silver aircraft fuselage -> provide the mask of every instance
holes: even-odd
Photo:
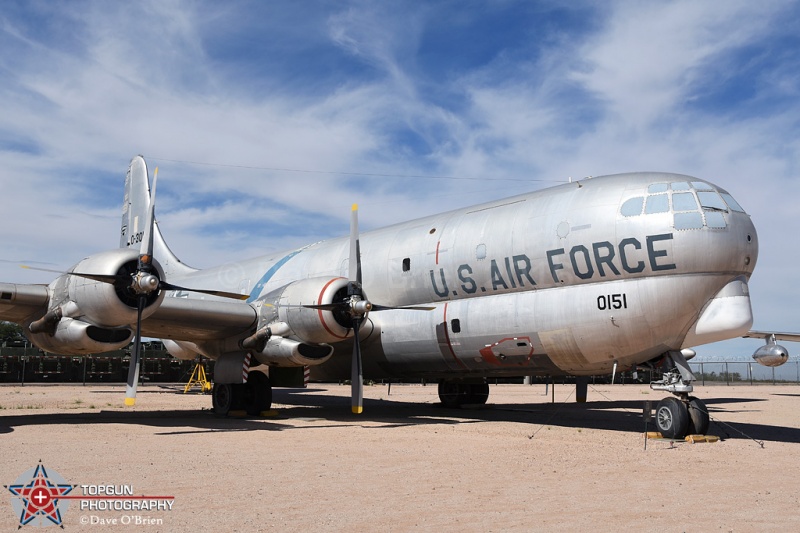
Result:
[[[589,179],[428,217],[364,233],[360,237],[364,292],[370,300],[388,306],[433,305],[434,311],[390,310],[370,313],[361,331],[365,377],[475,377],[556,374],[589,375],[610,373],[615,363],[624,368],[652,360],[665,352],[740,336],[748,332],[752,319],[747,283],[757,261],[758,239],[750,218],[725,190],[693,177],[663,173],[632,173]],[[313,293],[304,301],[285,301],[275,291],[298,280],[348,277],[349,239],[339,237],[294,250],[170,278],[183,286],[207,286],[249,294],[248,302],[257,309],[260,327],[294,312],[309,312],[288,305],[317,304]],[[336,352],[331,360],[312,369],[312,379],[349,378],[350,340],[331,328]],[[222,345],[196,340],[193,346],[212,358],[221,355]],[[210,298],[190,293],[171,292],[166,297]],[[316,311],[323,326],[332,320],[327,311]]]

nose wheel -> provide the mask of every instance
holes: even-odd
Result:
[[[659,431],[665,439],[682,439],[690,434],[707,434],[710,421],[706,405],[699,399],[690,395],[684,399],[675,397],[668,397],[661,400],[656,407],[655,421]]]

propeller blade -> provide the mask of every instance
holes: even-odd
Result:
[[[176,285],[163,281],[162,280],[159,284],[159,290],[177,290],[201,293],[233,299],[242,300],[247,300],[250,295],[245,294],[226,292],[227,291],[198,289],[189,288]]]
[[[353,318],[354,341],[351,374],[351,409],[353,414],[361,414],[363,411],[363,378],[361,352],[359,333],[361,322],[361,318]]]
[[[369,303],[369,311],[400,310],[416,310],[431,311],[437,309],[432,306],[387,306]],[[311,304],[298,306],[303,308],[314,309],[327,310],[331,311],[344,308],[347,309],[351,307],[350,303],[346,301],[342,302],[325,304],[317,304],[313,305]]]
[[[123,275],[114,275],[96,274],[76,272],[72,272],[54,269],[48,269],[24,265],[20,265],[21,268],[31,270],[55,273],[65,275],[71,275],[106,283],[113,284],[120,280],[125,281],[129,280],[131,276]]]
[[[139,377],[141,353],[141,325],[142,313],[147,301],[147,295],[140,295],[138,299],[137,310],[137,318],[135,335],[134,350],[131,356],[130,364],[126,388],[125,406],[131,406],[135,405],[136,393]]]
[[[332,311],[338,309],[351,307],[349,302],[340,302],[338,303],[323,304],[313,305],[312,304],[299,306],[299,307],[311,309],[326,310]],[[289,306],[282,306],[285,307],[291,307]]]
[[[436,307],[430,306],[397,306],[399,307],[391,306],[387,306],[376,304],[372,304],[372,311],[395,310],[415,310],[432,311],[436,309]]]
[[[351,281],[357,282],[360,286],[362,282],[360,250],[358,223],[358,204],[352,204],[351,217],[350,253],[349,264],[349,276]]]

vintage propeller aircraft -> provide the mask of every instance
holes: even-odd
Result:
[[[687,362],[695,346],[745,335],[764,336],[768,343],[753,356],[772,365],[788,356],[774,339],[798,340],[790,334],[750,331],[752,316],[747,284],[758,256],[758,237],[750,218],[728,192],[704,180],[670,173],[632,173],[592,178],[432,216],[360,234],[354,205],[349,238],[331,239],[292,250],[203,270],[187,267],[168,248],[155,220],[156,170],[151,189],[145,158],[136,156],[126,174],[120,248],[88,256],[49,285],[0,284],[0,318],[22,324],[32,342],[48,352],[80,355],[119,349],[134,341],[125,404],[135,404],[142,336],[161,338],[171,355],[184,360],[202,355],[216,360],[212,398],[216,413],[243,408],[254,414],[270,407],[273,387],[266,373],[250,370],[251,362],[277,367],[313,367],[315,379],[352,379],[352,412],[362,412],[362,377],[439,379],[439,399],[448,406],[487,402],[489,376],[576,375],[578,401],[586,399],[588,377],[633,367],[664,365],[663,378],[650,387],[672,393],[658,404],[655,415],[662,433],[673,438],[706,431],[710,422],[704,404],[691,394],[693,377]]]

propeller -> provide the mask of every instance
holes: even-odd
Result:
[[[363,410],[363,375],[359,331],[362,321],[373,305],[364,298],[362,283],[362,275],[360,255],[360,245],[358,231],[358,204],[353,204],[351,209],[350,242],[349,273],[348,294],[353,322],[354,337],[351,370],[351,409],[353,414],[361,414]],[[355,272],[352,271],[355,264]]]
[[[112,274],[97,274],[33,267],[26,265],[20,265],[21,268],[32,270],[55,273],[80,277],[114,285],[121,284],[124,286],[134,288],[132,281],[132,276],[128,273]],[[170,283],[153,276],[158,282],[157,291],[166,290],[187,291],[240,300],[246,300],[250,295],[209,289],[199,289],[186,287]],[[140,284],[137,280],[134,284]]]
[[[140,252],[137,262],[137,271],[133,276],[131,288],[137,295],[137,316],[134,346],[134,350],[131,356],[126,388],[125,405],[132,407],[135,403],[137,386],[139,378],[141,357],[141,324],[143,311],[147,304],[148,296],[159,289],[159,278],[153,273],[154,269],[152,261],[154,234],[154,220],[155,198],[158,170],[156,166],[153,176],[153,183],[150,198],[150,204],[145,225],[145,230],[141,245]]]
[[[358,204],[353,204],[351,212],[350,237],[349,278],[347,289],[347,297],[344,301],[327,304],[309,305],[304,305],[305,308],[327,310],[343,310],[350,314],[352,320],[353,336],[353,349],[351,369],[351,409],[354,414],[359,414],[363,412],[363,382],[362,359],[359,332],[361,325],[370,311],[396,310],[421,310],[430,311],[436,308],[429,306],[403,306],[397,307],[374,304],[366,298],[363,291],[358,222]]]
[[[137,317],[135,333],[134,349],[131,358],[126,387],[125,405],[131,406],[135,404],[136,393],[139,377],[141,361],[141,329],[142,315],[151,294],[161,290],[184,290],[242,300],[247,299],[248,295],[213,290],[191,289],[172,284],[159,279],[153,263],[154,228],[155,220],[154,212],[158,167],[156,167],[153,176],[153,183],[150,198],[150,206],[145,223],[145,230],[137,262],[137,272],[131,277],[125,274],[114,276],[101,276],[85,275],[99,281],[107,281],[113,283],[121,279],[130,283],[130,287],[137,295]],[[75,275],[83,275],[78,273],[71,273]]]

